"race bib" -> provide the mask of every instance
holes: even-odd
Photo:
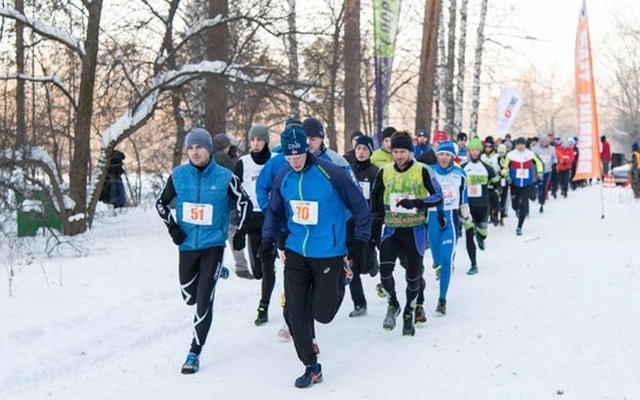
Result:
[[[401,194],[395,193],[391,193],[389,198],[390,206],[390,210],[392,213],[411,214],[416,214],[418,210],[414,209],[407,209],[403,207],[397,205],[397,201],[398,202],[404,199],[415,199],[415,196],[411,195]]]
[[[529,177],[529,169],[519,168],[516,171],[516,178],[521,179],[528,179]]]
[[[188,223],[198,225],[212,225],[213,210],[213,206],[210,204],[199,204],[184,202],[183,204],[182,221]]]
[[[362,194],[364,195],[365,199],[369,200],[370,198],[370,182],[358,182],[360,186]]]
[[[318,202],[312,201],[295,200],[291,200],[290,203],[293,213],[292,222],[302,225],[318,225]]]
[[[550,164],[551,162],[551,155],[547,154],[543,154],[539,156],[541,160],[545,164]]]
[[[500,181],[502,187],[505,187],[506,185],[506,180],[505,178],[501,178]]]
[[[480,184],[470,184],[468,187],[468,197],[476,198],[482,196],[482,185]]]

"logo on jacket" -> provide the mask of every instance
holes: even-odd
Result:
[[[210,190],[214,191],[218,189],[217,188],[215,185],[212,185],[210,188]]]

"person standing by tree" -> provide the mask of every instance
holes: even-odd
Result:
[[[239,226],[244,230],[247,216],[252,210],[251,201],[243,189],[239,179],[227,169],[219,166],[211,156],[213,149],[212,140],[209,132],[201,128],[192,128],[185,140],[189,162],[174,169],[156,203],[157,212],[167,226],[174,243],[179,246],[179,277],[182,295],[185,302],[196,307],[193,323],[194,331],[190,351],[182,368],[182,374],[191,374],[199,371],[199,356],[205,343],[212,322],[213,304],[216,283],[223,268],[223,257],[229,222],[230,202],[233,201],[239,213]],[[244,246],[244,237],[239,235],[233,238],[234,249],[240,251]],[[169,204],[175,199],[176,219],[171,215]]]

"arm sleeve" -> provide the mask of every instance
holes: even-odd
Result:
[[[439,210],[443,209],[443,194],[442,189],[435,176],[435,173],[432,177],[429,168],[423,168],[422,173],[423,183],[429,194],[429,196],[423,199],[423,201],[427,207],[435,207]]]
[[[169,206],[172,200],[176,197],[176,193],[171,174],[166,182],[162,192],[156,201],[156,209],[160,217],[168,228],[177,225],[177,223],[171,214]]]
[[[285,204],[279,189],[281,179],[277,178],[274,182],[274,186],[271,191],[271,196],[269,200],[268,207],[266,211],[264,223],[262,229],[262,235],[263,239],[269,239],[275,242],[285,219]]]
[[[510,160],[508,156],[505,156],[503,160],[502,170],[501,172],[503,177],[508,177],[509,175],[509,170]]]
[[[468,204],[468,195],[466,179],[466,175],[463,174],[462,176],[460,190],[460,195],[461,203],[459,204]]]
[[[378,171],[374,180],[373,186],[371,194],[371,208],[372,216],[377,220],[381,220],[384,216],[384,195],[383,172],[384,171],[381,167]]]
[[[544,165],[540,158],[535,154],[534,155],[533,159],[534,161],[536,170],[539,175],[542,175],[544,170]]]
[[[264,167],[260,173],[256,185],[256,193],[259,206],[261,210],[268,210],[270,205],[269,197],[272,187],[272,172],[273,163],[271,160],[266,163]]]
[[[237,208],[239,213],[239,220],[238,224],[239,230],[246,230],[247,217],[252,211],[252,204],[249,197],[242,187],[242,186],[238,177],[232,174],[231,178],[229,182],[228,190],[228,194],[232,200],[235,200]]]
[[[233,173],[238,179],[241,184],[243,183],[243,177],[244,173],[243,162],[244,161],[240,160],[235,164],[233,171]]]
[[[354,240],[369,241],[371,234],[371,215],[368,204],[359,187],[354,184],[348,172],[338,167],[334,168],[328,170],[330,174],[330,180],[334,188],[338,193],[342,201],[351,212],[355,224],[354,231]]]

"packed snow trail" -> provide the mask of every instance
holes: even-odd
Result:
[[[187,399],[196,398],[249,399],[361,399],[365,398],[534,399],[558,398],[569,399],[634,399],[640,394],[640,255],[636,253],[640,222],[640,204],[631,199],[629,189],[605,189],[606,219],[600,220],[600,187],[569,192],[569,199],[550,200],[541,216],[534,205],[521,237],[515,237],[515,219],[512,210],[504,228],[490,228],[486,251],[478,252],[479,274],[467,277],[468,259],[462,242],[458,246],[446,317],[435,316],[437,287],[429,253],[424,261],[426,267],[428,323],[417,327],[416,337],[402,337],[400,327],[389,333],[381,328],[387,304],[374,293],[375,279],[363,278],[368,302],[368,316],[351,320],[347,315],[353,306],[348,293],[335,320],[327,326],[316,324],[325,381],[304,392],[294,388],[293,381],[303,371],[291,343],[281,341],[276,334],[283,322],[276,299],[282,288],[281,264],[269,322],[260,328],[253,325],[260,292],[259,282],[236,278],[220,281],[216,293],[214,318],[209,340],[202,354],[200,372],[190,377],[179,373],[190,344],[193,309],[182,304],[177,279],[177,250],[154,210],[130,209],[114,218],[101,219],[85,239],[89,257],[43,259],[21,269],[16,275],[14,296],[9,298],[4,284],[0,293],[0,399]],[[405,281],[396,274],[401,301]],[[234,267],[228,253],[225,265]],[[50,283],[47,287],[41,264]]]

